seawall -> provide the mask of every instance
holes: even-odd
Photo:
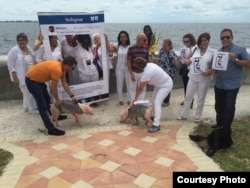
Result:
[[[10,78],[6,62],[7,62],[7,57],[3,55],[1,56],[0,57],[0,101],[7,100],[23,99],[22,98],[22,94],[18,87],[15,87],[11,81],[10,82]],[[114,69],[113,68],[110,72],[109,87],[110,93],[115,93],[116,91],[116,78]],[[183,87],[182,80],[181,76],[177,75],[179,74],[177,73],[174,79],[174,89],[178,89]],[[248,68],[244,68],[243,83],[244,84],[250,84],[250,69]],[[212,88],[214,85],[214,78],[210,85]],[[150,86],[149,89],[150,91]]]

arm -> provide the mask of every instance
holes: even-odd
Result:
[[[39,48],[33,53],[35,53],[35,57],[36,63],[40,63],[38,62],[45,60],[44,57],[45,52],[44,51],[44,46],[39,46]]]
[[[11,79],[12,82],[13,80],[13,84],[16,86],[19,86],[19,79],[18,79],[15,66],[16,58],[15,58],[17,55],[14,50],[12,50],[8,53],[7,60],[7,64]]]
[[[104,34],[106,46],[106,49],[110,52],[116,52],[117,50],[115,46],[110,44],[108,38],[109,37],[105,34]]]
[[[58,91],[57,87],[58,85],[58,81],[53,79],[51,81],[51,92],[57,104],[59,105],[63,102],[62,101],[59,97],[58,95]]]
[[[176,69],[179,69],[180,68],[180,64],[178,60],[174,61],[173,63]]]
[[[13,82],[15,86],[19,86],[19,80],[17,76],[16,72],[12,71],[14,72],[12,72]]]
[[[39,49],[39,48],[43,43],[43,38],[44,38],[42,34],[43,33],[39,33],[39,34],[37,38],[34,43],[33,50],[35,51]]]
[[[71,97],[72,101],[77,101],[77,99],[72,92],[67,82],[66,77],[62,77],[61,80],[62,85],[67,94]]]
[[[140,82],[140,83],[137,89],[136,88],[136,92],[134,100],[132,101],[132,105],[136,100],[137,102],[138,98],[146,85],[147,85],[148,81],[143,81],[145,82]]]
[[[129,72],[131,76],[131,80],[134,81],[135,81],[135,77],[133,71],[132,72],[131,60],[129,59],[127,59],[127,64]]]
[[[229,58],[235,63],[240,66],[245,67],[250,67],[250,60],[239,59],[237,58],[235,53],[229,53]]]
[[[234,62],[239,65],[243,67],[247,67],[250,68],[250,60],[246,60],[234,59]]]

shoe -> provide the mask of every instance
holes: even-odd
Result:
[[[184,101],[180,103],[181,106],[185,105],[184,104]]]
[[[60,136],[65,134],[65,131],[57,129],[58,128],[53,128],[55,129],[48,130],[48,135]]]
[[[187,120],[187,118],[180,116],[179,115],[178,120]]]
[[[97,103],[93,103],[89,106],[97,107],[99,105]]]
[[[207,156],[211,157],[215,154],[217,150],[215,149],[209,148],[207,152],[206,151]]]
[[[194,123],[198,123],[197,124],[201,122],[201,120],[200,119],[196,119],[195,118]]]
[[[200,142],[207,139],[206,138],[206,137],[199,135],[189,135],[189,137],[192,141],[196,142]]]
[[[162,105],[162,107],[166,107],[169,106],[169,103],[167,103],[163,102]]]
[[[122,102],[121,100],[119,103],[120,106],[123,106],[124,104],[123,100]]]
[[[33,110],[29,111],[30,114],[39,115],[39,111],[37,110]]]
[[[58,117],[58,121],[62,120],[67,119],[67,116],[65,115],[59,115]]]
[[[149,128],[148,132],[152,133],[156,132],[160,130],[160,126],[157,126],[153,125]]]

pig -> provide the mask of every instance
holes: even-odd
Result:
[[[126,122],[128,118],[129,119],[130,119],[132,123],[132,125],[138,125],[139,123],[139,122],[138,118],[141,117],[145,120],[146,120],[146,124],[150,124],[150,126],[153,122],[151,118],[152,112],[151,108],[150,108],[146,106],[137,104],[137,105],[130,106],[130,107],[126,109],[121,111],[120,114],[120,118],[119,122],[122,123]]]
[[[64,113],[72,113],[75,118],[76,123],[80,126],[83,126],[83,124],[80,120],[80,115],[83,114],[93,115],[94,113],[93,109],[91,108],[89,104],[75,103],[72,101],[65,101],[60,105],[55,104],[57,103],[51,104],[50,109],[52,115],[52,119],[54,120],[56,126],[59,127],[58,120],[57,121],[59,114]]]

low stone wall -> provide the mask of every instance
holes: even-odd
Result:
[[[22,94],[19,89],[19,88],[14,86],[12,82],[11,83],[10,78],[8,70],[6,63],[6,56],[0,56],[0,100],[9,100],[22,99]],[[115,93],[116,91],[116,80],[115,71],[112,69],[110,72],[109,87],[110,93]],[[174,79],[174,89],[182,88],[183,87],[182,78],[177,73]],[[250,69],[245,68],[244,70],[243,83],[244,84],[250,84]],[[214,85],[214,81],[213,79],[210,86],[213,87]],[[150,90],[153,88],[149,87],[148,90]],[[125,87],[124,90],[125,92]]]

